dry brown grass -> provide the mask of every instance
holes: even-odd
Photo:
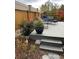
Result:
[[[34,43],[34,41],[30,41],[27,43],[26,44],[25,38],[19,37],[17,37],[15,41],[16,41],[15,48],[15,54],[16,58],[14,59],[41,59],[43,57],[41,56],[48,53],[45,52],[40,50],[37,44],[36,46]]]

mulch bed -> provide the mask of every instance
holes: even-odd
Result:
[[[15,48],[15,59],[42,59],[42,55],[47,54],[47,53],[39,49],[39,45],[34,44],[34,41],[30,40],[32,41],[28,41],[31,43],[27,44],[29,43],[25,43],[26,46],[23,47],[23,49],[21,47],[17,47],[17,45],[19,45],[20,46],[23,42],[24,44],[23,39],[25,38],[17,37],[15,41],[16,41]],[[22,43],[20,44],[17,44],[17,39],[21,41],[22,38]],[[26,50],[22,50],[24,49],[26,49]]]
[[[42,56],[47,53],[43,52],[45,51],[38,50],[34,52],[30,52],[32,53],[28,54],[27,59],[42,59]]]

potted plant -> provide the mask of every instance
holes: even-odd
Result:
[[[29,36],[34,29],[33,22],[25,21],[24,20],[20,26],[21,30],[21,35],[25,36],[28,40],[28,38]]]
[[[42,18],[36,18],[36,20],[34,22],[35,29],[37,33],[38,34],[42,34],[44,27],[44,25],[41,19]]]

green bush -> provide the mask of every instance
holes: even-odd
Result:
[[[23,36],[29,36],[30,34],[34,29],[34,27],[33,22],[25,21],[23,21],[20,26],[21,30],[22,28],[21,32]]]
[[[44,27],[44,25],[41,18],[35,18],[34,25],[35,29],[37,27]]]

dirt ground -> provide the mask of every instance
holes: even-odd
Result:
[[[60,59],[64,59],[64,55],[62,55],[61,54]]]

